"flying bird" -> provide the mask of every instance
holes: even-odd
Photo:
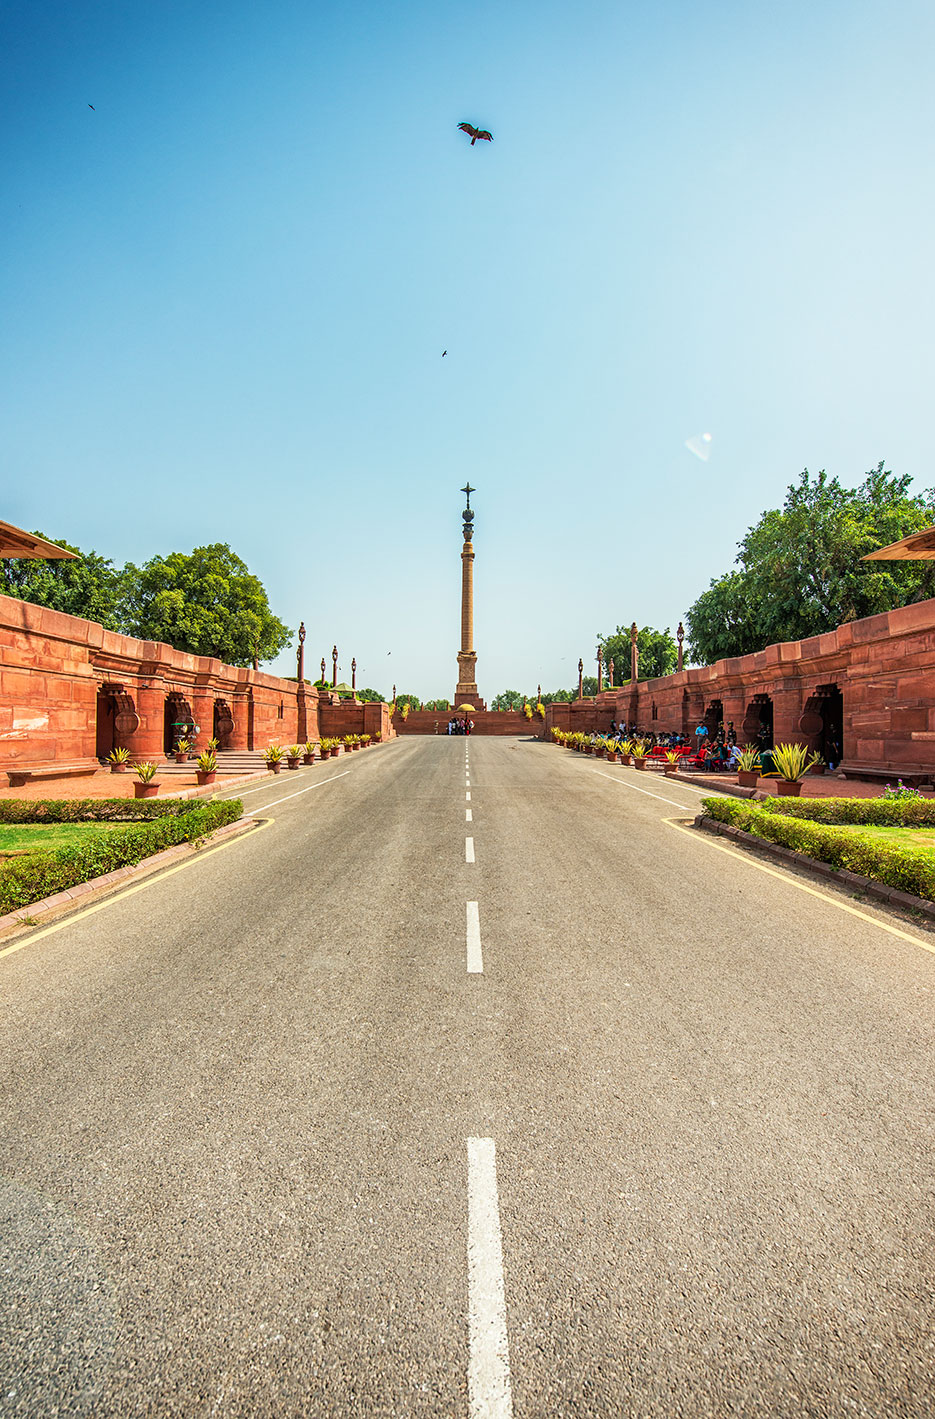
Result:
[[[442,353],[442,357],[445,357],[447,354],[447,350],[444,350]]]
[[[492,134],[486,130],[481,130],[466,122],[463,122],[458,125],[459,130],[467,134],[471,135],[471,146],[473,146],[478,139],[492,141]]]
[[[96,111],[93,104],[88,103],[88,107],[95,111]]]

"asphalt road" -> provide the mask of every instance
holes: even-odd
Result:
[[[0,1414],[300,1416],[927,1416],[933,1412],[933,936],[875,908],[686,829],[701,796],[695,789],[528,741],[411,738],[281,777],[243,796],[262,826],[243,838],[34,935],[0,965]]]

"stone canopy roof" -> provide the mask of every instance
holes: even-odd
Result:
[[[44,559],[77,559],[75,553],[15,526],[0,521],[0,558]]]

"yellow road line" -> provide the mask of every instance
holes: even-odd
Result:
[[[801,891],[828,903],[840,910],[871,924],[896,937],[917,946],[930,953],[935,954],[935,945],[880,920],[852,906],[829,894],[807,885],[788,873],[770,867],[754,859],[737,849],[716,841],[702,830],[693,830],[672,819],[662,819],[664,823],[700,842],[758,870],[779,879]]]
[[[102,900],[28,936],[0,950],[0,959],[19,951],[83,919],[99,912],[112,905],[165,880],[169,876],[184,870],[212,855],[232,846],[266,827],[271,826],[274,820],[270,819],[262,821],[250,820],[258,825],[251,833],[237,835],[228,841],[194,853],[190,858],[168,869],[156,871],[144,881],[116,891]],[[26,906],[21,909],[27,916],[30,908]]]

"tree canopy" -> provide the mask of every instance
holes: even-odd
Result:
[[[86,553],[62,540],[45,538],[78,554],[79,561],[49,561],[26,559],[3,559],[7,594],[102,624],[105,628],[147,640],[161,641],[193,654],[217,657],[232,665],[251,666],[255,652],[260,661],[272,659],[289,643],[293,632],[271,612],[263,585],[226,543],[154,557],[139,568],[130,563],[119,569],[96,552]]]
[[[685,615],[693,659],[701,663],[742,655],[776,642],[799,639],[833,630],[837,625],[935,595],[935,562],[862,562],[863,555],[935,523],[935,489],[910,497],[910,476],[896,477],[880,463],[867,473],[859,487],[850,491],[823,470],[813,477],[806,468],[796,483],[789,485],[782,509],[766,510],[739,543],[738,570],[714,579]]]
[[[671,674],[677,666],[677,645],[668,628],[661,632],[650,626],[638,628],[637,647],[639,655],[638,670],[638,680],[645,680]],[[609,683],[610,661],[614,661],[614,685],[618,686],[630,680],[630,628],[618,625],[615,632],[609,636],[598,633],[597,640],[601,647],[605,678],[605,683]]]
[[[192,654],[217,657],[232,665],[251,665],[255,654],[260,661],[274,658],[289,642],[292,632],[271,612],[263,585],[227,544],[218,543],[194,549],[190,554],[176,552],[164,557],[156,556],[139,568],[128,563],[124,585],[123,614],[127,632],[142,639],[162,641]]]
[[[126,574],[96,552],[81,553],[79,547],[37,532],[39,536],[77,554],[80,560],[45,560],[21,558],[3,559],[5,579],[4,592],[13,597],[98,623],[113,631],[123,631],[120,606]]]

